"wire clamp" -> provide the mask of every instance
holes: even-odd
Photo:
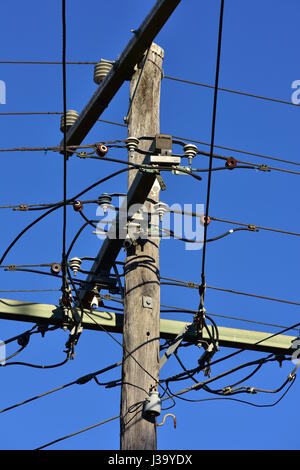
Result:
[[[265,164],[262,164],[258,166],[258,170],[260,171],[269,172],[271,171],[269,167]]]
[[[222,390],[223,395],[228,395],[232,393],[232,387],[228,386],[226,388],[225,386]]]

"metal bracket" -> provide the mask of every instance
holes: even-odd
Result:
[[[160,359],[160,369],[164,366],[167,361],[171,356],[176,351],[183,340],[189,329],[193,329],[193,326],[190,324],[186,324],[182,330],[177,336],[165,353]]]
[[[144,296],[142,298],[143,306],[144,308],[153,309],[153,302],[152,297]]]

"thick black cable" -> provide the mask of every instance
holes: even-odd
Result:
[[[215,78],[215,85],[214,96],[213,109],[210,150],[209,167],[207,190],[206,207],[206,220],[208,220],[209,209],[211,188],[213,156],[216,124],[218,93],[219,80],[220,64],[221,56],[222,40],[223,22],[224,4],[224,0],[221,0],[220,11],[219,24],[218,41],[217,60]],[[206,256],[207,234],[207,230],[208,226],[207,222],[204,226],[204,239],[202,257],[202,267],[201,278],[202,292],[200,292],[200,301],[199,310],[203,311],[204,306],[205,284],[205,266]]]
[[[64,200],[63,209],[63,229],[62,252],[62,292],[66,292],[67,286],[66,280],[67,274],[66,242],[67,220],[67,162],[68,158],[67,151],[67,122],[66,118],[67,108],[67,94],[66,61],[66,0],[62,0],[61,6],[62,8],[62,66],[63,88],[63,117],[64,121],[63,132],[63,152],[64,156],[63,167],[63,202]]]

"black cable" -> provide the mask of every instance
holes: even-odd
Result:
[[[62,0],[61,6],[62,8],[62,66],[63,88],[63,117],[64,121],[63,132],[63,152],[64,156],[63,167],[63,202],[64,200],[63,209],[63,229],[62,252],[62,293],[66,292],[67,286],[66,280],[67,272],[66,244],[67,218],[67,204],[66,206],[67,198],[67,162],[68,158],[67,151],[67,122],[66,118],[67,108],[67,99],[66,66],[66,0]]]
[[[94,376],[102,374],[122,365],[122,361],[118,362],[113,364],[95,372],[84,375],[73,381],[63,385],[55,388],[43,393],[30,398],[23,401],[0,410],[0,414],[6,412],[24,405],[37,400],[44,397],[74,385],[82,385],[87,383],[94,378]]]
[[[106,333],[125,351],[127,355],[125,359],[125,360],[129,357],[133,359],[134,361],[143,371],[145,373],[159,386],[165,391],[165,389],[157,379],[147,370],[140,363],[132,354],[136,351],[128,352],[128,351],[112,334],[99,323],[94,319],[92,315],[86,312],[84,313],[90,318]]]
[[[292,161],[264,154],[251,152],[246,150],[238,149],[232,147],[228,147],[215,144],[215,148],[220,148],[218,149],[226,150],[232,152],[239,153],[264,159],[290,164],[299,166],[300,164],[299,162]],[[178,136],[173,136],[174,139],[181,139],[181,140],[206,146],[211,146],[208,142],[197,140],[196,139]]]
[[[145,67],[147,61],[150,53],[151,48],[149,47],[147,51],[146,52],[143,62],[136,85],[134,91],[130,100],[129,107],[127,112],[126,119],[128,120],[130,116],[130,114],[134,100],[140,84],[141,80]]]
[[[78,431],[59,438],[54,440],[35,449],[33,450],[41,450],[46,448],[52,445],[57,443],[75,436],[100,426],[112,421],[120,418],[120,415],[118,415],[95,424],[82,429]]]
[[[226,397],[211,398],[201,399],[190,399],[180,396],[175,395],[177,394],[172,394],[178,399],[182,400],[186,402],[206,402],[220,400],[229,400],[231,401],[249,405],[254,407],[261,408],[267,408],[276,406],[286,395],[295,382],[295,377],[291,382],[290,386],[287,389],[280,398],[273,403],[269,404],[257,404],[244,400],[234,398]],[[172,392],[168,386],[168,390],[171,394]]]
[[[259,230],[268,231],[276,233],[284,234],[294,236],[300,236],[300,233],[273,228],[263,226],[255,224],[249,224],[241,222],[233,221],[225,219],[218,218],[210,215],[210,219],[213,221],[230,224],[243,226],[248,227],[253,227]]]
[[[281,328],[286,328],[286,326],[272,323],[263,322],[256,320],[250,320],[242,317],[238,317],[226,315],[212,313],[209,311],[210,312],[205,312],[212,316],[212,317],[225,319],[249,323],[262,326],[266,326],[276,328],[283,329]],[[166,309],[165,308],[161,309],[160,313],[187,313],[193,315],[197,314],[197,310],[188,309],[173,307]],[[299,329],[295,329],[295,330],[299,335]]]
[[[5,367],[15,365],[19,365],[28,367],[32,368],[41,369],[51,369],[63,366],[64,365],[69,361],[69,355],[67,355],[67,357],[62,361],[58,363],[49,365],[42,365],[34,364],[23,362],[9,362],[5,364],[0,364],[0,367]]]
[[[285,163],[293,165],[300,166],[299,162],[289,160],[269,155],[259,153],[251,152],[247,150],[237,149],[232,147],[228,147],[215,144],[215,148],[217,148],[235,153],[239,153],[264,159]],[[52,147],[48,146],[49,147],[26,147],[4,148],[0,148],[0,153],[9,152],[26,152],[45,151],[43,152],[52,151],[59,152],[62,150],[61,147],[53,146]],[[178,142],[184,145],[188,142],[194,143],[210,147],[210,144],[207,142],[198,140],[188,137],[177,136],[173,135],[174,144],[178,138]],[[97,121],[99,121],[116,126],[127,128],[127,125],[117,122],[100,119]],[[83,145],[81,146],[68,146],[68,150],[75,150],[79,148],[91,148],[95,145]]]
[[[250,292],[240,291],[214,286],[207,285],[206,287],[207,289],[239,295],[256,298],[258,299],[272,301],[285,304],[291,305],[300,306],[300,302],[293,301],[285,299],[281,299],[279,298],[256,294],[248,293]],[[173,278],[165,277],[161,276],[160,279],[172,282],[167,285],[175,285],[179,287],[185,287],[195,289],[199,289],[200,285],[197,283],[184,281]]]
[[[270,102],[278,103],[287,105],[292,106],[300,106],[289,101],[285,101],[285,100],[268,97],[247,92],[221,87],[219,87],[218,90],[224,92],[253,98]],[[202,83],[168,75],[164,75],[164,79],[170,80],[182,83],[212,89],[216,89],[213,85]]]
[[[40,216],[23,229],[11,243],[5,251],[2,256],[0,260],[0,265],[1,265],[12,248],[23,235],[35,225],[53,212],[62,207],[64,203],[59,203],[58,205],[53,207]],[[131,170],[131,168],[126,168],[117,171],[99,180],[88,187],[72,198],[67,201],[67,203],[74,201],[83,195],[87,192],[93,189],[97,186],[105,182],[110,179],[123,173]]]
[[[212,169],[214,146],[215,134],[216,122],[217,108],[218,92],[219,80],[220,64],[221,54],[222,40],[223,22],[224,4],[224,0],[221,0],[219,24],[218,41],[217,60],[215,78],[215,86],[214,95],[213,112],[212,121],[211,140],[210,151],[209,168],[207,189],[206,210],[206,220],[208,220],[211,186],[212,173]],[[202,269],[201,278],[202,292],[200,292],[200,300],[199,311],[203,311],[204,306],[205,284],[206,284],[205,277],[206,246],[207,244],[207,231],[208,225],[206,222],[204,225],[204,238],[202,258]]]
[[[81,234],[84,230],[89,224],[88,222],[85,222],[80,228],[77,232],[72,241],[71,242],[66,254],[67,259],[68,259],[73,248],[77,240]]]
[[[295,104],[290,101],[269,97],[248,92],[244,92],[240,90],[231,89],[229,88],[219,87],[219,91],[227,92],[227,93],[239,95],[253,98],[266,101],[271,102],[293,106],[300,106]],[[13,65],[60,65],[63,63],[60,61],[11,61],[0,61],[0,64]],[[178,82],[185,84],[212,89],[214,89],[214,86],[206,83],[202,83],[197,81],[185,79],[169,75],[164,75],[163,77],[164,79]],[[69,65],[95,65],[98,63],[94,61],[67,61],[66,64]]]
[[[299,326],[300,324],[299,322],[295,324],[276,333],[267,336],[253,344],[253,346],[256,346],[268,340],[286,332],[295,328]],[[246,351],[246,348],[243,348],[212,362],[210,365],[211,366],[224,361],[228,359],[236,356],[240,354],[245,351]],[[206,385],[211,382],[218,379],[218,378],[222,378],[224,375],[228,375],[228,371],[225,373],[219,374],[219,375],[207,381],[201,383],[201,385]],[[177,393],[183,394],[193,390],[197,389],[198,386],[193,386],[188,389],[184,389]],[[237,369],[235,368],[230,370],[231,373]],[[171,378],[176,378],[176,376],[175,376]],[[170,378],[166,379],[169,380]],[[242,366],[245,367],[245,365]]]
[[[255,232],[259,231],[257,230],[252,230],[254,229],[239,227],[241,228],[237,228],[231,229],[222,234],[219,235],[215,237],[209,238],[211,239],[206,239],[206,243],[210,243],[224,238],[234,233],[242,231]],[[173,238],[180,241],[187,243],[204,243],[204,240],[198,240],[188,239],[183,237],[177,236],[174,232],[174,231],[162,228],[161,231],[166,232]]]

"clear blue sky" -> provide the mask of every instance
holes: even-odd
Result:
[[[290,100],[292,82],[300,78],[298,54],[300,6],[298,0],[256,0],[250,1],[226,0],[220,85],[269,96]],[[159,449],[300,449],[297,415],[299,386],[298,381],[288,396],[276,408],[258,409],[229,401],[193,404],[178,402],[175,409],[178,427],[174,432],[170,422],[158,430]],[[213,285],[299,301],[299,251],[297,238],[263,232],[256,234],[242,232],[210,245],[207,254],[207,282]],[[1,416],[1,449],[29,449],[119,413],[119,389],[106,390],[90,384],[70,388]],[[212,183],[211,216],[300,231],[299,176],[251,171],[215,172]],[[297,108],[221,93],[219,97],[216,137],[216,144],[299,160],[299,112]],[[165,50],[164,70],[166,74],[213,84],[216,58],[219,0],[183,0],[156,40]],[[116,59],[130,38],[130,29],[137,27],[153,5],[155,0],[113,0],[109,2],[68,0],[68,60]],[[25,2],[6,2],[1,5],[1,60],[61,60],[61,2],[29,0]],[[2,369],[1,408],[69,381],[121,359],[121,348],[103,333],[84,331],[76,350],[76,359],[62,368],[46,371],[17,367]],[[56,153],[1,153],[1,183],[0,204],[50,202],[62,199],[62,160]],[[7,83],[7,105],[0,105],[0,111],[62,111],[62,76],[60,67],[0,65],[0,79]],[[184,85],[165,80],[162,85],[161,132],[208,141],[210,137],[213,94],[211,90]],[[299,318],[297,307],[208,291],[205,305],[210,312],[287,325],[295,323]],[[58,116],[22,117],[0,117],[0,147],[56,145],[61,139]],[[49,217],[27,234],[8,256],[7,262],[16,264],[60,261],[62,213]],[[161,274],[199,282],[201,269],[201,252],[187,252],[179,241],[163,241],[161,247]],[[54,447],[58,449],[117,449],[119,445],[119,423],[113,422]],[[67,334],[60,331],[47,334],[43,340],[35,336],[20,359],[40,363],[53,363],[62,359]],[[95,90],[92,66],[68,66],[68,108],[81,110]],[[69,195],[118,168],[115,164],[70,159],[69,165]],[[205,203],[206,177],[201,184],[184,177],[167,176],[168,189],[161,197],[166,202]],[[9,273],[0,271],[0,289],[56,288],[60,285],[56,279],[21,273]],[[1,252],[36,214],[1,210]],[[292,369],[292,363],[282,366],[267,366],[248,384],[267,388],[277,388]],[[189,308],[198,308],[198,292],[162,286],[162,302]],[[102,117],[121,122],[127,110],[129,89],[127,81]],[[86,139],[87,143],[126,137],[125,129],[98,123]],[[77,245],[74,256],[94,256],[99,248],[99,242],[88,228]],[[57,304],[59,293],[47,294],[12,294],[10,298]],[[28,325],[1,320],[1,340],[24,331]],[[126,191],[126,177],[123,176],[89,194],[96,198],[102,191]],[[240,358],[217,366],[215,373],[247,360],[258,357],[259,353],[244,353]],[[196,366],[200,351],[191,348],[182,354],[188,367]],[[70,209],[68,232],[69,241],[82,220]],[[218,325],[255,329],[255,325],[218,319]],[[271,403],[276,397],[257,395],[248,399],[260,403]],[[209,234],[217,234],[227,227],[217,223],[210,226]],[[163,376],[179,371],[177,364],[171,360]],[[170,314],[164,316],[189,321],[189,316]],[[208,159],[199,157],[198,166],[207,167]],[[119,372],[114,371],[106,379],[119,377]],[[260,325],[260,331],[277,331]],[[94,218],[94,208],[89,208],[88,214]],[[223,349],[218,356],[230,351]]]

